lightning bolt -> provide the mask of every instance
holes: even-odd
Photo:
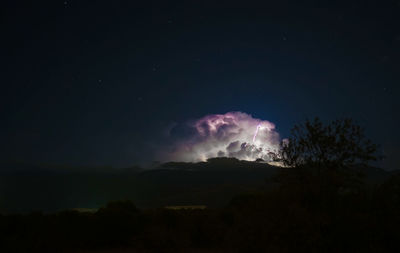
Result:
[[[253,137],[253,143],[254,143],[259,130],[261,126],[261,124],[260,122],[257,126],[255,133]]]

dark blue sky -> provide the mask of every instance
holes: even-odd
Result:
[[[129,165],[154,159],[151,150],[165,128],[173,122],[180,122],[213,113],[224,113],[228,111],[243,111],[256,117],[274,122],[284,138],[293,124],[307,117],[319,116],[327,120],[348,116],[352,117],[365,128],[368,136],[381,146],[387,158],[383,165],[387,168],[399,168],[400,146],[399,120],[400,70],[400,4],[395,1],[357,1],[353,3],[321,5],[305,5],[286,3],[260,6],[208,5],[166,1],[147,6],[137,5],[136,1],[9,1],[4,4],[1,16],[2,37],[1,44],[1,154],[0,159],[78,165]]]

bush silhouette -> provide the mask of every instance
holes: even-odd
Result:
[[[352,166],[359,164],[364,164],[377,158],[376,154],[377,146],[365,137],[363,129],[352,121],[352,119],[348,118],[340,120],[336,120],[324,125],[320,119],[317,117],[312,120],[307,120],[303,123],[298,124],[293,127],[291,131],[291,137],[282,143],[281,158],[284,164],[291,167],[310,166],[314,166],[333,169]]]
[[[290,137],[282,142],[282,147],[279,155],[283,163],[287,168],[282,170],[276,179],[283,186],[287,186],[297,191],[307,193],[307,198],[312,199],[319,198],[320,200],[327,199],[332,194],[360,191],[363,186],[362,180],[363,174],[363,168],[366,168],[368,162],[376,160],[380,157],[376,156],[377,146],[365,137],[363,129],[348,118],[334,121],[324,124],[319,118],[315,118],[296,125],[292,128]]]

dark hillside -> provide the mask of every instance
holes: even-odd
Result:
[[[144,170],[137,167],[121,169],[105,168],[79,170],[62,167],[54,168],[50,166],[32,166],[24,164],[3,164],[0,180],[0,206],[2,211],[29,211],[33,210],[54,211],[69,208],[97,208],[111,200],[120,199],[132,199],[140,208],[158,207],[168,205],[199,204],[214,207],[221,207],[228,203],[231,198],[238,194],[245,192],[256,192],[262,190],[267,186],[266,179],[271,178],[280,168],[265,163],[242,161],[232,158],[215,158],[205,162],[194,163],[172,162],[162,164],[155,168]],[[369,167],[365,169],[367,182],[376,183],[381,182],[395,172],[388,172],[377,168]]]

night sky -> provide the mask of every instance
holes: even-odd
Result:
[[[248,113],[257,118],[273,122],[282,137],[286,137],[294,124],[308,117],[318,116],[327,121],[346,116],[352,117],[365,128],[368,136],[379,145],[386,158],[381,167],[398,170],[400,162],[399,102],[400,90],[400,3],[396,1],[347,1],[343,4],[302,5],[288,2],[251,6],[228,4],[206,4],[201,1],[164,1],[147,6],[138,5],[137,1],[54,1],[6,1],[1,4],[1,102],[0,160],[87,166],[111,165],[115,167],[155,161],[154,149],[163,148],[163,132],[172,124],[202,117],[209,114],[237,111]]]

